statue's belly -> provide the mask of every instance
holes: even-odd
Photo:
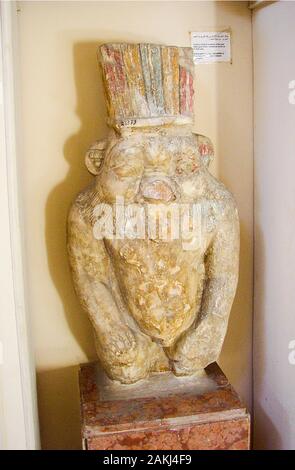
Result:
[[[196,317],[199,310],[203,287],[204,275],[203,259],[195,252],[189,251],[185,252],[177,242],[163,243],[158,243],[139,240],[111,244],[112,256],[116,277],[127,308],[143,332],[159,340],[165,346],[170,346],[184,330],[190,327]]]

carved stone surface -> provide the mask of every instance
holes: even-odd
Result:
[[[93,325],[98,357],[109,377],[124,383],[131,383],[147,377],[149,373],[171,370],[177,375],[199,374],[209,364],[218,359],[226,332],[228,320],[237,284],[239,249],[239,226],[236,205],[230,192],[208,172],[207,167],[214,153],[210,139],[192,132],[193,114],[193,101],[192,55],[190,49],[146,44],[108,44],[101,47],[101,62],[108,103],[110,132],[106,139],[93,144],[86,155],[86,164],[89,171],[96,176],[93,184],[80,193],[71,207],[68,223],[68,251],[76,292]]]

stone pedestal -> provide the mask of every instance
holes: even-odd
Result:
[[[209,366],[203,376],[186,377],[178,378],[170,373],[155,374],[150,378],[131,385],[124,385],[110,381],[99,368],[98,363],[81,364],[80,373],[80,386],[83,449],[96,450],[201,450],[227,449],[248,450],[250,443],[250,417],[244,405],[216,363]]]

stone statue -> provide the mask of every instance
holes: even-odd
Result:
[[[218,359],[227,329],[228,320],[237,285],[239,250],[239,225],[236,205],[230,192],[208,172],[207,167],[214,153],[210,139],[193,133],[193,66],[191,49],[150,44],[107,44],[100,47],[100,57],[107,99],[110,132],[106,139],[93,144],[86,155],[86,167],[96,177],[93,183],[78,195],[71,208],[68,221],[68,251],[76,292],[93,325],[97,352],[100,362],[109,377],[122,383],[132,383],[146,377],[151,373],[171,370],[177,375],[198,374],[209,364]]]

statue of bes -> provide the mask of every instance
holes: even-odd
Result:
[[[170,371],[179,376],[203,373],[205,367],[218,359],[227,329],[228,320],[237,285],[239,254],[239,225],[237,209],[232,194],[208,172],[207,167],[213,155],[212,144],[208,138],[193,133],[193,64],[191,48],[175,47],[150,44],[124,44],[106,44],[100,47],[100,59],[107,98],[109,133],[105,140],[94,143],[86,154],[86,167],[96,177],[92,184],[78,195],[71,208],[68,221],[68,252],[76,292],[93,325],[97,352],[101,365],[110,378],[126,384],[135,382],[155,372]],[[136,224],[141,225],[141,229],[136,231]]]

